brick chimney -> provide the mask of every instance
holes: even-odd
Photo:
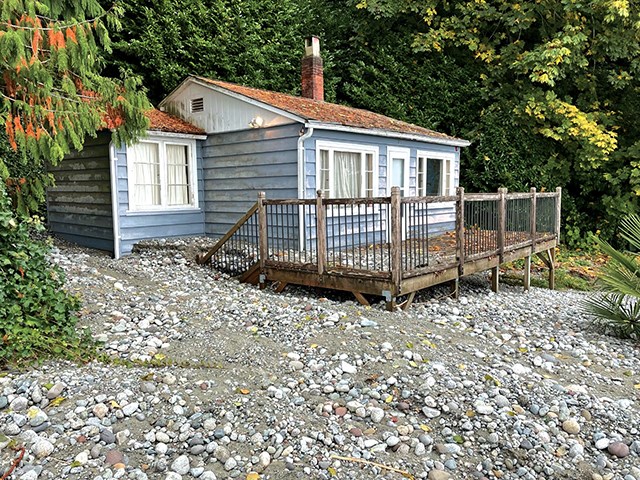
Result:
[[[302,97],[323,101],[324,97],[323,66],[323,62],[320,53],[320,42],[318,37],[313,36],[305,39],[305,53],[302,59]]]

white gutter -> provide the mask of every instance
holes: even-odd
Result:
[[[154,130],[150,129],[152,130],[147,130],[146,135],[142,139],[153,136],[155,137],[172,138],[187,139],[204,140],[208,139],[206,134],[191,134]]]
[[[298,162],[298,199],[305,199],[305,150],[304,145],[305,141],[313,135],[313,127],[307,125],[306,123],[303,128],[306,128],[306,132],[300,136],[297,142]],[[304,247],[305,240],[304,229],[304,206],[301,206],[299,210],[299,250],[302,251]]]
[[[120,248],[121,240],[120,233],[118,201],[117,180],[117,156],[115,147],[112,141],[109,145],[110,157],[110,169],[111,191],[112,210],[113,232],[114,259],[120,259]]]
[[[418,141],[451,146],[466,147],[472,143],[468,141],[451,137],[449,138],[442,138],[434,136],[424,135],[415,133],[405,133],[379,129],[371,129],[356,127],[352,127],[333,123],[329,123],[309,121],[306,126],[335,131],[342,131],[352,133],[380,136],[380,137],[395,138]]]

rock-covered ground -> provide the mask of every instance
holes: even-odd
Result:
[[[18,457],[17,444],[26,448],[11,478],[18,479],[242,479],[398,479],[402,478],[457,479],[640,479],[640,348],[632,342],[616,340],[593,331],[579,308],[583,294],[503,286],[500,294],[493,294],[482,275],[462,281],[462,297],[456,302],[438,288],[425,292],[407,312],[386,313],[381,304],[363,308],[346,296],[289,287],[281,294],[242,284],[192,262],[196,240],[161,243],[117,261],[97,252],[59,243],[51,258],[67,272],[68,289],[83,296],[81,323],[102,343],[106,360],[83,365],[52,361],[27,370],[0,372],[0,477]]]

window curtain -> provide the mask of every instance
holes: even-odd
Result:
[[[135,170],[134,175],[134,188],[132,193],[133,199],[133,204],[137,206],[145,206],[160,205],[161,201],[160,182],[160,169],[158,144],[140,142],[133,145],[130,150],[133,156],[133,162]]]
[[[358,153],[334,151],[334,198],[353,198],[361,196],[360,194],[362,178],[361,163],[362,154]]]
[[[167,145],[166,149],[167,159],[167,169],[168,205],[189,205],[189,200],[188,157],[187,158],[188,147],[184,145]]]

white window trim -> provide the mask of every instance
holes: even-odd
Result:
[[[445,195],[448,188],[450,195],[455,195],[455,168],[456,156],[454,152],[442,152],[423,150],[418,150],[416,157],[416,195],[420,189],[418,174],[419,166],[419,159],[423,157],[445,161],[445,160],[449,160],[450,169],[449,182],[448,186],[445,184],[447,176],[444,171],[441,180],[440,189],[443,195]],[[426,175],[425,180],[426,182]]]
[[[333,151],[335,150],[363,154],[363,159],[368,154],[372,154],[373,158],[372,171],[372,184],[371,188],[373,197],[379,196],[379,147],[374,145],[356,144],[344,142],[340,142],[317,140],[316,145],[316,190],[320,189],[318,183],[320,178],[321,162],[320,150],[326,150]],[[332,174],[330,178],[329,192],[332,192],[334,188],[334,180]],[[363,174],[362,183],[362,190],[366,192],[366,179]],[[330,155],[330,172],[333,159],[333,155]],[[363,199],[368,197],[359,197]]]
[[[392,180],[392,156],[402,157],[405,161],[403,174],[404,180],[404,189],[403,196],[410,196],[410,166],[411,160],[409,148],[401,147],[387,147],[387,194],[391,196]]]
[[[142,206],[132,205],[132,195],[135,185],[135,170],[133,167],[133,156],[131,151],[131,147],[127,146],[127,171],[128,193],[128,208],[127,213],[153,213],[164,212],[195,211],[199,210],[196,143],[195,139],[188,138],[184,139],[170,137],[156,136],[149,136],[138,141],[138,143],[149,143],[158,144],[160,166],[161,190],[161,205],[153,206],[146,205]],[[185,205],[166,205],[167,197],[167,167],[166,149],[167,145],[176,145],[187,146],[189,154],[188,159],[190,203]]]

